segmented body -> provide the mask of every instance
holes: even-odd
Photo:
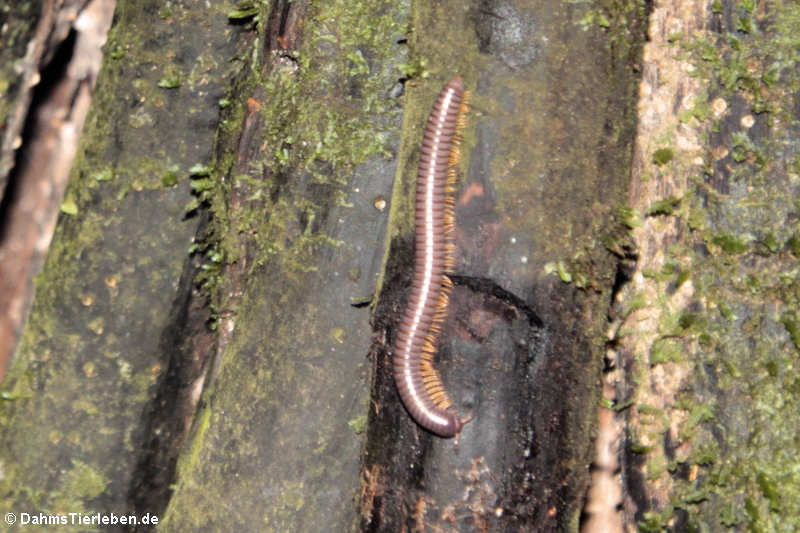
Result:
[[[393,359],[393,371],[398,390],[405,406],[417,423],[439,436],[450,437],[457,435],[464,424],[454,412],[448,409],[452,405],[433,363],[442,323],[447,313],[448,294],[452,284],[446,274],[452,271],[454,264],[454,246],[452,239],[454,220],[455,164],[458,158],[457,133],[464,120],[467,105],[463,81],[457,76],[445,86],[437,97],[426,126],[423,138],[416,187],[415,212],[415,265],[411,291],[407,307],[399,324]]]

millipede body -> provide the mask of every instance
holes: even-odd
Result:
[[[452,283],[447,275],[454,267],[454,197],[456,184],[455,167],[458,160],[458,131],[463,127],[467,106],[464,84],[459,76],[446,84],[436,99],[424,131],[416,185],[415,208],[415,263],[412,285],[408,303],[399,325],[393,359],[393,371],[396,384],[404,405],[417,423],[441,437],[452,437],[458,434],[465,422],[449,409],[452,405],[433,362],[443,321],[447,315],[448,296]]]

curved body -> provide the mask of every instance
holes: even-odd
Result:
[[[439,436],[450,437],[457,435],[463,424],[456,414],[448,409],[451,405],[438,374],[432,365],[441,324],[447,311],[447,295],[452,284],[446,274],[453,268],[453,194],[455,177],[452,168],[456,159],[455,135],[464,109],[464,84],[460,77],[456,77],[445,86],[437,97],[426,126],[423,138],[416,186],[415,209],[415,264],[411,292],[405,312],[399,324],[393,359],[393,370],[396,384],[404,405],[417,423]]]

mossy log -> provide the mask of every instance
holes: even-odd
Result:
[[[609,400],[628,427],[621,451],[624,524],[654,529],[777,527],[797,519],[796,503],[778,497],[783,486],[796,486],[795,376],[791,369],[800,343],[797,304],[798,209],[792,194],[797,182],[795,45],[788,34],[799,14],[781,3],[655,6],[634,2],[381,2],[283,0],[232,4],[120,2],[67,200],[37,290],[33,310],[0,398],[0,498],[14,512],[155,514],[162,531],[575,531],[580,528],[590,475],[605,356],[617,394]],[[439,439],[414,424],[400,403],[391,375],[391,351],[412,272],[414,180],[422,128],[438,89],[457,73],[474,94],[457,169],[455,284],[436,362],[455,405],[473,418],[456,439]],[[652,41],[641,55],[647,28]]]

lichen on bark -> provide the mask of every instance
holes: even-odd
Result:
[[[798,529],[798,487],[797,428],[795,319],[798,310],[797,257],[793,243],[798,231],[798,190],[796,93],[798,89],[796,28],[800,12],[791,1],[705,3],[685,2],[657,7],[651,20],[651,41],[645,51],[645,81],[631,205],[649,216],[632,232],[639,247],[639,262],[631,283],[622,291],[621,303],[631,302],[616,334],[618,364],[627,370],[626,385],[618,390],[621,399],[634,400],[626,412],[630,426],[626,465],[628,522],[650,531],[738,529],[788,531]],[[673,154],[668,160],[659,155],[668,148]]]

